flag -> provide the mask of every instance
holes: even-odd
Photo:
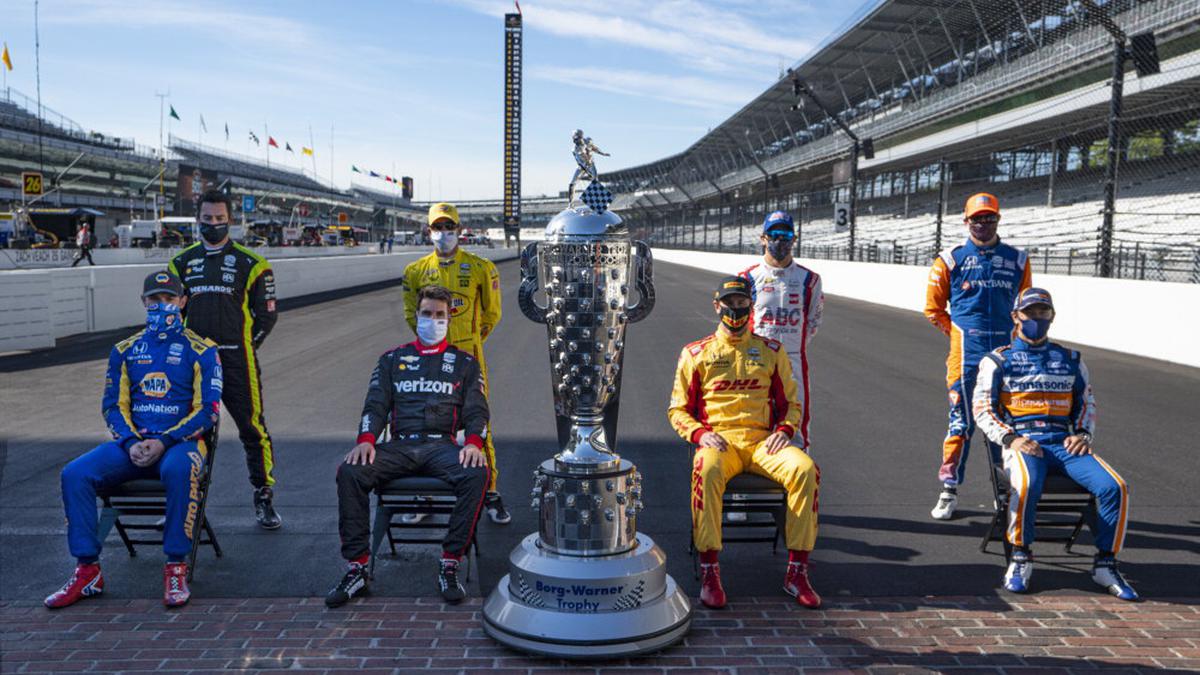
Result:
[[[314,156],[314,152],[312,148],[304,147],[302,145],[302,155],[310,156]]]
[[[0,57],[7,68],[7,70],[12,71],[13,67],[9,51],[6,42],[4,44],[2,56]]]
[[[358,173],[362,173],[362,172],[357,166],[353,165],[352,166],[352,172]]]
[[[169,117],[176,119],[181,121],[181,119],[173,107],[173,105],[170,105]]]
[[[514,3],[516,7],[517,11],[518,14],[522,14],[522,12],[518,0],[514,0]]]
[[[268,136],[268,146],[272,147],[279,148],[279,147],[276,141],[273,137]]]
[[[229,128],[227,123],[225,123],[224,128],[226,141],[230,140],[229,139]]]
[[[249,133],[249,138],[257,145],[261,145],[259,137],[251,130]]]
[[[376,178],[381,177],[380,174],[377,173],[373,171],[369,171],[369,175]]]
[[[208,132],[207,126],[202,114],[200,116],[200,125],[203,131],[206,133]]]
[[[290,143],[285,141],[286,151],[295,153],[293,149],[290,145]]]

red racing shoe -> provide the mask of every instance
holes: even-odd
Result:
[[[44,603],[47,608],[56,609],[70,606],[85,597],[97,596],[103,592],[104,583],[99,564],[92,563],[90,564],[78,564],[75,569],[71,578],[56,592],[45,598]]]
[[[725,607],[727,600],[721,581],[719,563],[702,563],[700,567],[701,571],[701,585],[700,600],[707,608],[718,609]]]
[[[797,603],[807,608],[815,609],[821,606],[821,598],[811,586],[808,575],[807,563],[795,562],[788,562],[784,585],[784,591],[797,599]]]
[[[164,569],[164,604],[168,607],[179,607],[184,605],[190,600],[190,592],[187,579],[188,568],[186,563],[180,562],[176,563],[168,562]]]

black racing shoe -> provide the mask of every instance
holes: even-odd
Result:
[[[508,524],[511,520],[511,516],[504,505],[500,494],[496,492],[488,492],[485,501],[485,508],[489,517],[494,523],[501,524]]]
[[[357,563],[351,563],[341,581],[326,595],[325,604],[330,608],[340,607],[350,600],[353,596],[359,593],[365,594],[369,593],[369,579],[368,572],[365,566]]]
[[[466,592],[458,578],[458,569],[459,561],[449,558],[442,558],[439,563],[438,584],[439,590],[444,600],[449,603],[456,604],[462,601],[466,596]]]
[[[254,507],[258,524],[264,529],[271,530],[278,529],[282,524],[281,518],[273,507],[273,490],[268,486],[264,486],[257,489],[254,494]]]

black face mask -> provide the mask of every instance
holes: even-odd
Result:
[[[768,241],[767,247],[767,251],[772,258],[778,261],[784,260],[791,254],[793,239],[773,238]]]
[[[739,333],[743,331],[748,324],[751,308],[750,306],[736,308],[722,305],[720,312],[722,324],[729,330],[734,333]]]
[[[972,237],[981,242],[990,242],[996,235],[998,223],[996,222],[985,223],[972,221],[969,225],[969,230]]]
[[[215,245],[223,241],[228,236],[229,226],[227,223],[218,225],[203,223],[200,226],[200,233],[202,238],[211,245]]]

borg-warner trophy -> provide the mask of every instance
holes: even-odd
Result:
[[[626,329],[649,314],[654,304],[651,252],[644,242],[633,242],[621,218],[607,208],[612,196],[593,175],[580,207],[571,203],[548,223],[545,240],[528,245],[522,252],[519,304],[527,318],[547,326],[553,394],[557,414],[570,422],[561,451],[535,469],[531,506],[539,511],[539,531],[526,537],[510,554],[509,571],[488,598],[482,611],[485,631],[501,643],[524,651],[570,658],[606,657],[656,651],[681,639],[689,629],[692,611],[689,600],[665,571],[666,554],[648,537],[636,531],[637,516],[642,507],[642,480],[633,463],[617,455],[610,438],[613,420],[605,420],[606,409],[615,415]],[[543,290],[547,304],[539,305],[535,296]]]

